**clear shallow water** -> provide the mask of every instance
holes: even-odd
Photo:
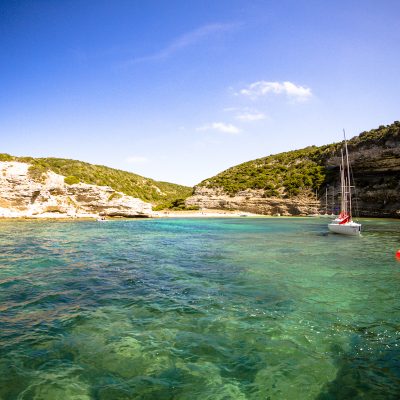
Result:
[[[19,399],[336,399],[396,399],[400,397],[400,263],[394,260],[395,251],[400,248],[400,221],[364,220],[365,231],[362,238],[349,238],[327,233],[326,221],[321,219],[241,218],[237,219],[174,219],[97,222],[0,222],[0,400]]]

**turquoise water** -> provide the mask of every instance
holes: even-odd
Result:
[[[169,219],[98,222],[0,222],[0,400],[19,399],[292,399],[396,399],[400,397],[400,263],[394,259],[395,251],[400,248],[400,221],[364,220],[364,232],[361,238],[327,234],[326,220],[307,218],[240,218],[236,219]]]

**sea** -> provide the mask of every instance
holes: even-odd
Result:
[[[177,218],[73,222],[4,220],[0,222],[0,400],[78,400],[177,399],[181,400],[308,399],[400,399],[400,262],[394,257],[400,246],[400,220],[362,219],[363,231],[361,237],[349,237],[328,233],[327,220],[322,218]]]

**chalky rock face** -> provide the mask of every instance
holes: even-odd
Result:
[[[356,187],[354,191],[354,202],[360,216],[371,217],[400,217],[400,137],[393,137],[378,145],[364,144],[353,146],[349,145],[350,161]],[[332,168],[336,170],[335,177],[331,184],[337,194],[340,190],[339,170],[340,158],[337,156],[329,159],[326,163],[327,168]]]
[[[287,199],[273,197],[269,198],[264,196],[262,191],[250,190],[241,191],[232,196],[226,194],[222,191],[217,189],[212,189],[199,186],[195,188],[194,195],[186,200],[187,206],[199,206],[200,208],[221,209],[237,210],[266,215],[297,216],[312,214],[318,213],[319,203],[311,196],[299,196],[295,198]]]
[[[81,217],[115,216],[128,217],[148,217],[152,215],[152,208],[151,204],[116,191],[109,187],[92,185],[81,183],[70,185],[64,183],[64,177],[51,171],[44,173],[39,182],[29,176],[29,164],[18,162],[0,162],[0,217],[46,217],[50,218]]]

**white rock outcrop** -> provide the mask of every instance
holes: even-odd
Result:
[[[69,185],[64,182],[64,177],[51,171],[45,173],[41,182],[33,180],[29,175],[30,164],[11,161],[13,162],[0,162],[0,217],[64,218],[69,217],[73,218],[107,216],[136,217],[148,217],[153,215],[151,204],[116,191],[109,186],[99,186],[81,183]]]
[[[186,199],[186,206],[197,206],[203,209],[237,210],[247,212],[266,215],[280,215],[285,216],[317,214],[321,204],[311,196],[298,196],[294,198],[281,198],[267,197],[263,196],[263,191],[259,190],[247,190],[239,192],[233,196],[230,196],[221,189],[213,189],[200,186],[197,186],[192,196]]]
[[[212,189],[200,186],[196,186],[193,196],[186,198],[186,206],[197,206],[201,208],[206,208],[224,210],[238,210],[257,214],[270,215],[281,215],[285,216],[296,215],[305,215],[318,213],[319,207],[319,202],[309,195],[304,195],[286,199],[274,197],[265,197],[262,190],[245,190],[237,193],[233,196],[230,196],[221,189]]]

